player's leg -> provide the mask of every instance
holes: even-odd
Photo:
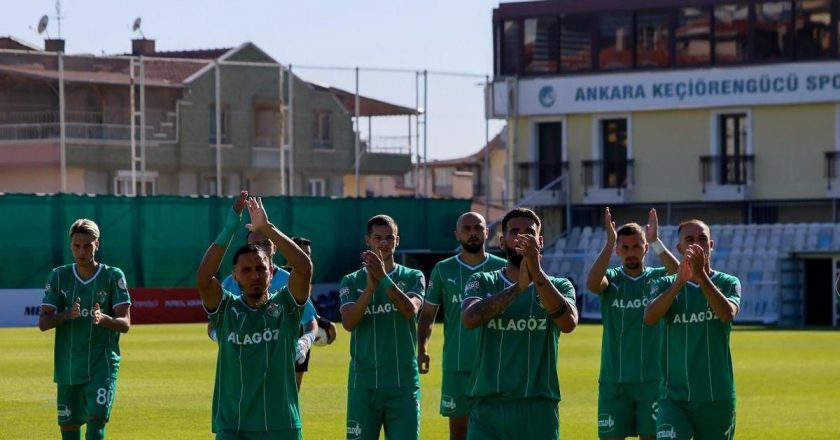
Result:
[[[81,385],[57,385],[57,407],[58,423],[60,428],[62,440],[80,440],[81,436],[81,425],[85,422],[86,416],[86,409],[84,403],[84,387]]]
[[[348,388],[347,409],[346,436],[346,440],[378,440],[383,418],[383,408],[381,400],[378,395],[378,390],[368,389]]]
[[[467,440],[501,440],[506,420],[503,420],[501,405],[499,402],[475,402],[471,404],[469,418],[467,434]]]
[[[302,440],[301,429],[291,429],[289,430],[259,431],[246,431],[224,430],[217,433],[215,439],[218,440]]]
[[[420,391],[418,387],[406,387],[381,390],[384,399],[384,422],[385,436],[386,440],[404,440],[419,439],[421,406],[420,403]]]
[[[461,440],[465,440],[467,431],[469,411],[468,404],[466,397],[466,390],[469,379],[469,372],[462,372],[444,371],[442,375],[442,386],[440,408],[440,414],[445,417],[449,417],[450,439]]]
[[[667,399],[659,399],[656,404],[655,412],[656,420],[656,439],[683,440],[688,440],[692,438],[694,434],[694,425],[692,421],[692,406],[691,402],[686,402],[674,401]]]
[[[520,403],[508,403],[508,419],[514,421],[506,426],[506,439],[527,440],[560,440],[559,404],[555,402],[543,399],[527,399]]]
[[[732,440],[735,436],[736,415],[735,400],[731,400],[707,402],[700,403],[698,409],[695,414],[695,440]]]
[[[658,381],[633,384],[634,391],[633,395],[635,406],[635,428],[640,440],[656,440],[656,420],[654,410],[658,395]]]
[[[637,435],[635,428],[635,415],[633,397],[631,393],[630,385],[613,383],[600,383],[599,387],[597,420],[599,438],[606,440],[622,439]]]
[[[308,350],[304,362],[301,364],[295,363],[295,370],[297,390],[299,391],[301,386],[304,373],[308,371],[308,367],[310,360],[310,356],[311,350]]]
[[[91,381],[86,384],[84,388],[85,405],[87,412],[86,440],[100,440],[105,438],[105,427],[109,419],[115,396],[117,384],[117,375],[115,370],[111,375],[106,371],[92,373]]]

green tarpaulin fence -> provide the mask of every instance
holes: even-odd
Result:
[[[195,271],[205,250],[216,236],[232,202],[232,198],[159,196],[139,197],[65,195],[1,194],[0,202],[0,288],[35,288],[43,286],[50,268],[72,262],[67,232],[76,218],[89,218],[97,222],[101,230],[99,261],[122,268],[131,287],[176,287],[193,285]],[[304,236],[312,240],[315,282],[338,281],[342,275],[360,267],[360,254],[364,247],[363,239],[367,220],[375,214],[386,213],[395,218],[399,225],[400,249],[428,250],[436,252],[450,252],[455,246],[451,233],[458,216],[469,209],[469,200],[394,198],[337,199],[304,197],[269,197],[263,199],[270,220],[288,235]],[[245,242],[244,226],[234,239],[233,247]],[[230,251],[220,273],[230,272]]]

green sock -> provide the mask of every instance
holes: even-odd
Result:
[[[61,439],[64,440],[81,440],[81,432],[78,428],[77,430],[69,431],[61,431]]]
[[[101,440],[105,438],[105,424],[100,419],[96,418],[88,421],[87,426],[85,440]]]

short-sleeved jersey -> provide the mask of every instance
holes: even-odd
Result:
[[[417,318],[405,319],[390,300],[381,284],[374,293],[365,311],[363,318],[351,333],[348,387],[374,389],[413,386],[419,386],[419,375],[416,357]],[[418,297],[422,300],[425,293],[425,278],[421,271],[396,264],[389,276],[405,295]],[[357,301],[367,284],[367,274],[364,268],[343,277],[339,291],[342,308]]]
[[[544,399],[559,401],[561,397],[557,372],[558,341],[560,330],[545,309],[532,283],[503,313],[477,328],[478,340],[475,366],[467,388],[467,395],[471,400],[492,399]],[[483,299],[500,292],[513,284],[504,274],[505,269],[492,272],[478,273],[472,276],[465,289],[464,299],[475,298]],[[571,307],[575,307],[575,289],[568,279],[549,277],[550,281],[557,289]]]
[[[636,277],[629,276],[621,267],[608,269],[605,274],[610,285],[600,295],[603,326],[600,375],[599,379],[600,383],[637,383],[661,380],[659,364],[660,331],[657,327],[644,325],[643,318],[645,308],[649,302],[648,295],[656,280],[667,275],[667,268],[644,268],[643,273]]]
[[[699,286],[688,281],[677,296],[667,313],[662,317],[661,364],[662,380],[661,397],[681,401],[704,401],[725,400],[735,398],[735,388],[730,346],[731,322],[724,324],[711,309]],[[736,306],[740,306],[741,286],[739,280],[734,276],[720,272],[712,272],[710,279],[726,298]],[[659,279],[650,292],[651,300],[668,289],[676,279],[676,274]]]
[[[493,255],[488,254],[483,262],[472,267],[466,263],[457,255],[446,259],[436,264],[431,273],[425,302],[437,306],[443,306],[444,316],[444,337],[442,361],[442,370],[448,371],[468,372],[472,370],[473,363],[475,359],[475,350],[478,333],[463,326],[461,318],[461,306],[465,285],[472,275],[479,272],[493,271],[506,267],[506,260]]]
[[[223,430],[252,431],[266,431],[295,429],[301,427],[294,368],[296,343],[302,310],[286,286],[277,291],[269,294],[268,300],[255,310],[249,307],[239,295],[223,290],[222,299],[217,309],[209,313],[211,322],[217,330],[219,347],[212,407],[212,432]]]
[[[290,273],[274,264],[274,274],[269,289],[270,292],[279,291],[288,284]],[[317,313],[310,299],[307,302],[302,312],[300,325],[304,326],[316,318]],[[222,282],[222,288],[236,295],[241,295],[241,289],[237,282],[233,279],[232,275],[228,275]]]
[[[110,316],[114,316],[114,307],[131,302],[126,280],[122,270],[99,263],[98,268],[94,275],[85,281],[81,279],[74,264],[54,268],[49,275],[41,305],[54,308],[57,313],[61,313],[72,307],[76,298],[80,298],[80,317],[65,322],[55,328],[54,369],[54,382],[63,385],[75,385],[89,382],[92,373],[107,371],[112,374],[117,374],[121,357],[119,345],[120,333],[100,325],[94,325],[92,318],[94,305],[98,303],[102,312]]]

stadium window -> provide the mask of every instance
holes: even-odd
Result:
[[[678,9],[675,36],[676,64],[681,66],[706,65],[711,62],[711,44],[710,7],[687,7]]]
[[[749,9],[747,5],[731,4],[727,5],[714,5],[714,51],[716,64],[731,64],[747,61],[749,17]]]
[[[771,2],[762,2],[754,4],[755,20],[755,25],[753,33],[754,45],[754,59],[758,61],[767,60],[790,59],[793,53],[791,36],[792,10],[790,1],[773,1]]]
[[[221,144],[229,144],[230,116],[230,106],[227,104],[221,104]],[[209,105],[209,137],[208,139],[210,144],[216,144],[216,106],[214,102]]]
[[[313,112],[313,149],[333,149],[331,138],[331,112],[327,110],[315,109]]]
[[[316,196],[321,197],[325,196],[325,179],[321,178],[312,178],[308,179],[309,191],[309,196]]]
[[[636,66],[640,68],[651,67],[665,67],[670,65],[670,44],[669,33],[671,13],[668,11],[647,11],[643,12],[638,12],[636,16]]]
[[[747,175],[747,163],[744,157],[748,154],[748,122],[746,113],[718,114],[719,160],[719,184],[745,184]]]
[[[633,67],[633,12],[613,12],[601,14],[600,18],[598,64],[600,70],[612,70],[629,69]]]
[[[519,73],[520,52],[521,42],[520,24],[518,21],[508,20],[503,22],[503,35],[502,42],[503,46],[502,53],[502,75],[515,75]]]
[[[524,44],[523,49],[524,67],[525,73],[557,73],[559,60],[558,51],[559,24],[556,17],[544,17],[540,18],[533,18],[524,20]]]
[[[831,50],[831,0],[796,0],[795,5],[795,58],[800,59],[812,59],[829,57]]]
[[[604,119],[600,121],[601,128],[602,178],[602,188],[622,188],[627,187],[628,148],[628,121],[624,118],[618,119]]]
[[[566,15],[561,18],[560,37],[560,49],[561,71],[567,72],[592,70],[592,34],[593,20],[591,16],[587,15]]]

